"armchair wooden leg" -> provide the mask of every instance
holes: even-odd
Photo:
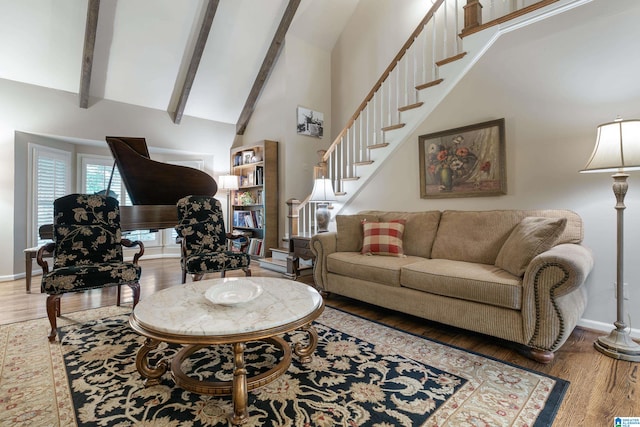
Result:
[[[48,337],[49,341],[54,342],[57,334],[57,316],[59,316],[60,299],[60,295],[49,295],[46,302],[46,306],[48,318],[51,326],[51,331]]]
[[[203,278],[204,274],[193,274],[193,279],[194,283],[195,281],[199,281]]]
[[[221,273],[221,278],[225,278],[226,276],[226,270],[222,270]]]
[[[117,297],[116,306],[120,306],[121,304],[121,285],[118,285],[117,288]]]
[[[250,276],[252,275],[251,270],[251,269],[247,267],[248,268],[243,268],[244,273],[245,271],[245,276],[249,277]]]
[[[185,268],[182,268],[182,284],[185,284],[186,283],[186,279],[187,273]]]

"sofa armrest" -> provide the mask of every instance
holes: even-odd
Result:
[[[583,314],[587,301],[586,289],[583,285],[593,267],[594,261],[591,251],[587,248],[578,244],[560,244],[534,258],[526,269],[523,281],[523,296],[522,309],[524,333],[530,347],[551,352],[555,351],[566,341]]]
[[[327,291],[327,261],[326,259],[328,255],[337,251],[337,232],[326,232],[313,235],[310,242],[310,248],[315,257],[315,261],[313,273],[316,288],[323,291]]]

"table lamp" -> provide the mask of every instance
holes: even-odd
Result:
[[[328,208],[330,203],[328,202],[337,201],[332,185],[331,180],[323,177],[315,179],[310,201],[313,202],[317,202],[316,211],[316,232],[318,233],[327,232],[330,218],[330,214]]]
[[[226,191],[227,195],[227,231],[231,232],[232,228],[232,223],[231,225],[233,219],[231,213],[232,213],[231,198],[231,192],[239,189],[239,176],[233,175],[223,175],[219,177],[218,189]]]
[[[592,154],[584,169],[580,171],[584,173],[593,172],[613,172],[613,191],[617,201],[615,208],[617,212],[617,275],[616,279],[617,319],[614,323],[615,329],[607,336],[599,337],[594,344],[595,348],[602,353],[612,358],[636,362],[640,361],[640,345],[633,341],[624,319],[624,289],[623,224],[624,200],[628,187],[627,179],[629,175],[626,172],[640,169],[640,120],[622,120],[618,118],[613,122],[603,124],[597,127],[597,140]]]

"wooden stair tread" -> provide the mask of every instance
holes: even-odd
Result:
[[[354,162],[354,165],[359,166],[364,166],[373,164],[375,162],[372,160],[368,160],[366,161]]]
[[[415,87],[416,90],[422,90],[431,87],[435,86],[443,82],[443,80],[444,79],[440,78],[423,84],[421,84]]]
[[[339,192],[334,192],[336,196],[343,196],[347,194],[348,193],[344,192],[338,191]]]
[[[361,178],[356,176],[357,177],[345,177],[341,178],[341,181],[353,181],[358,180]]]
[[[397,124],[388,126],[381,129],[384,132],[390,131],[394,130],[399,129],[405,126],[405,124],[403,123],[399,123]]]
[[[367,147],[369,149],[377,149],[386,147],[390,144],[388,143],[377,143],[379,144],[374,144]]]
[[[276,252],[283,253],[288,255],[289,251],[287,249],[283,248],[270,248],[271,253],[272,252]]]
[[[446,64],[450,63],[463,58],[467,53],[468,52],[463,52],[458,54],[441,60],[436,62],[436,65],[439,67]]]
[[[401,107],[398,108],[399,111],[402,112],[417,108],[421,107],[424,103],[422,102],[416,102],[418,103],[411,104]]]
[[[267,258],[263,258],[259,260],[261,264],[262,263],[266,263],[284,266],[288,265],[287,264],[286,260],[283,260],[275,259],[271,257]]]

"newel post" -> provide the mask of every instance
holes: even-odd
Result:
[[[288,238],[298,235],[299,231],[299,206],[301,203],[301,201],[294,198],[287,200],[286,204],[288,205],[288,216],[287,214],[288,222]]]
[[[464,14],[464,27],[462,31],[462,35],[481,25],[482,23],[482,6],[479,0],[467,0],[467,4],[463,6]]]

